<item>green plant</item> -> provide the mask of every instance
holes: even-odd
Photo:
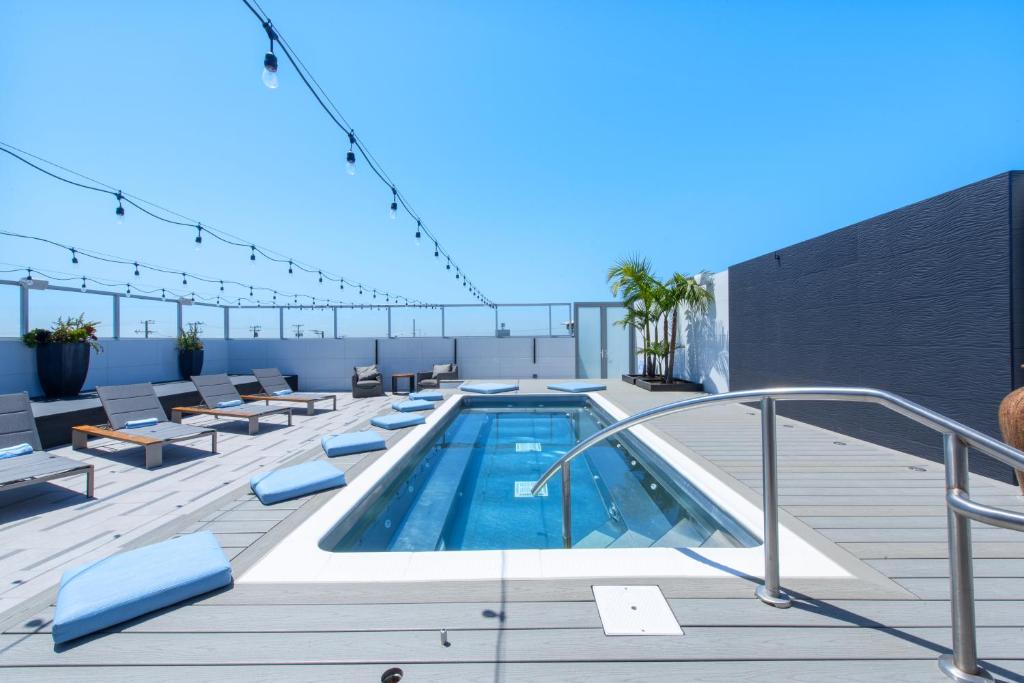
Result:
[[[179,350],[184,351],[194,351],[203,349],[204,345],[199,335],[199,323],[189,323],[186,330],[180,330],[177,339],[176,345]]]
[[[31,348],[53,343],[87,343],[92,349],[98,353],[102,351],[102,347],[99,343],[96,333],[98,322],[85,320],[84,313],[76,317],[59,318],[51,330],[36,328],[26,333],[22,338],[24,344]]]
[[[627,311],[618,325],[634,328],[641,337],[639,352],[644,358],[643,375],[648,376],[661,375],[667,384],[672,381],[677,343],[679,310],[684,306],[690,315],[706,313],[714,296],[693,277],[675,273],[663,282],[653,274],[649,260],[634,255],[618,261],[608,270],[607,277],[613,295],[620,296]]]

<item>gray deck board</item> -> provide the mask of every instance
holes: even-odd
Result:
[[[878,572],[878,580],[786,580],[798,603],[791,610],[768,609],[751,597],[754,582],[741,578],[697,580],[668,577],[589,580],[318,584],[244,584],[135,621],[56,652],[49,634],[53,592],[5,624],[0,640],[0,676],[4,681],[41,680],[109,681],[116,680],[377,680],[388,666],[401,665],[408,680],[597,681],[697,680],[702,681],[943,681],[934,659],[949,646],[948,567],[941,465],[780,417],[780,480],[784,518],[807,524],[816,544],[835,545]],[[1024,681],[1024,535],[975,525],[974,545],[980,653],[1000,680]],[[704,461],[708,468],[755,500],[761,485],[758,411],[734,405],[699,414],[682,414],[647,425],[660,436]],[[329,497],[324,494],[265,508],[242,488],[228,486],[185,525],[150,528],[139,542],[199,528],[212,529],[226,546],[237,575]],[[590,585],[597,583],[659,584],[684,631],[683,637],[607,637],[603,632]],[[318,415],[301,438],[308,449],[316,446],[314,429],[357,428],[380,408],[353,402],[343,416]],[[611,381],[606,396],[629,413],[680,397],[653,395]],[[972,493],[985,502],[1024,510],[1024,501],[1011,486],[974,476]],[[200,493],[220,483],[223,467],[184,481]],[[339,460],[352,481],[380,455]],[[94,506],[97,523],[118,511]],[[438,629],[448,628],[451,647],[441,646]],[[520,384],[535,391],[544,382],[525,380]],[[243,448],[244,436],[237,436],[226,444]],[[131,501],[145,504],[144,486]],[[259,466],[274,467],[279,459],[268,459]]]

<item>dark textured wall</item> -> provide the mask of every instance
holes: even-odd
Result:
[[[1024,240],[1012,240],[1013,233],[1024,233],[1024,212],[1012,212],[1011,183],[1021,187],[1021,173],[1005,173],[745,262],[730,268],[730,372],[732,390],[781,385],[867,386],[892,391],[998,437],[997,407],[1014,385],[1014,350],[1024,348],[1024,316],[1014,315],[1012,293],[1024,284],[1011,266],[1014,252],[1024,248]],[[941,437],[879,407],[809,403],[779,405],[782,414],[932,459],[941,459]],[[1011,469],[972,452],[972,469],[1010,481]]]

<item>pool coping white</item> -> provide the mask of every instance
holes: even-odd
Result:
[[[240,583],[406,582],[456,580],[508,580],[629,577],[634,578],[669,576],[717,579],[736,575],[763,578],[763,545],[749,548],[685,548],[559,549],[408,552],[333,552],[319,548],[319,543],[350,510],[374,493],[377,483],[458,407],[466,394],[456,394],[445,401],[399,442],[280,541],[236,581]],[[752,531],[763,529],[763,517],[757,506],[705,468],[702,464],[641,425],[628,430],[732,517]],[[780,525],[780,572],[783,579],[806,578],[854,578],[843,565],[784,525]],[[617,421],[628,415],[598,392],[583,394]],[[522,394],[548,397],[552,394]]]

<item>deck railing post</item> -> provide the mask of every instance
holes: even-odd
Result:
[[[561,470],[562,484],[561,488],[562,498],[562,525],[563,547],[568,549],[572,547],[572,537],[571,492],[570,463],[567,461],[562,463]]]
[[[780,584],[778,535],[778,497],[776,411],[775,398],[765,397],[760,400],[761,416],[761,427],[763,483],[764,551],[765,572],[764,584],[758,587],[755,592],[757,597],[763,602],[773,607],[788,608],[792,603],[791,598],[781,591]]]
[[[957,681],[992,681],[992,677],[977,664],[976,628],[970,520],[960,514],[947,503],[947,519],[950,571],[950,596],[953,654],[940,656],[939,667],[947,676]],[[946,433],[944,437],[944,452],[947,496],[960,492],[964,494],[969,493],[967,447],[957,434]]]

